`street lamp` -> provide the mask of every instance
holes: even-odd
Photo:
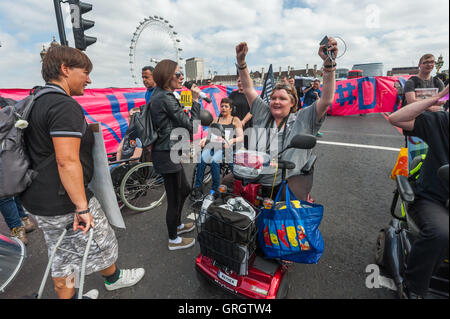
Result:
[[[61,45],[56,41],[55,36],[53,36],[53,40],[50,44],[50,47],[54,47],[59,46]]]
[[[42,62],[44,58],[48,51],[45,46],[44,44],[43,47],[43,48],[41,52],[40,51],[41,62]],[[54,35],[53,38],[53,39],[49,46],[49,48],[56,47],[56,46],[60,46],[60,45],[56,40]]]
[[[43,48],[41,52],[40,51],[41,62],[42,62],[47,52],[46,47],[45,49],[45,45],[43,45]]]
[[[444,64],[444,62],[442,54],[441,54],[436,62],[436,65],[437,73],[440,73],[440,70]]]

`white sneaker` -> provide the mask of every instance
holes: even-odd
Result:
[[[98,299],[99,293],[100,292],[96,289],[93,289],[88,292],[84,294],[83,295],[83,299]]]
[[[120,276],[118,280],[114,283],[110,284],[105,282],[105,288],[109,291],[127,287],[130,287],[134,285],[141,280],[145,273],[145,270],[142,268],[137,268],[135,269],[124,269],[120,270]]]

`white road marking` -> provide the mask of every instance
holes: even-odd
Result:
[[[197,220],[196,219],[196,215],[193,213],[192,213],[186,217],[188,218],[186,219],[189,219],[193,221]]]
[[[333,145],[348,147],[361,148],[373,149],[390,151],[397,152],[401,151],[400,150],[400,148],[395,148],[379,146],[371,145],[354,144],[335,142],[321,141],[317,141],[318,144],[322,144]]]

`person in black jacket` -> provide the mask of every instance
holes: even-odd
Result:
[[[169,239],[168,250],[174,250],[192,247],[195,243],[195,238],[183,238],[178,235],[192,231],[195,227],[194,223],[181,224],[181,215],[184,203],[191,190],[190,184],[188,182],[183,168],[180,161],[174,162],[170,155],[172,148],[179,140],[171,140],[170,136],[172,131],[177,128],[182,128],[187,129],[192,137],[194,129],[193,121],[199,118],[200,106],[198,102],[200,91],[197,87],[191,89],[192,93],[193,105],[191,111],[191,117],[184,111],[182,106],[174,95],[174,91],[182,87],[184,76],[176,62],[169,60],[163,60],[157,64],[153,73],[153,78],[157,85],[152,95],[150,102],[152,123],[155,129],[158,133],[158,139],[154,142],[152,150],[152,158],[155,171],[163,175],[168,205],[166,215],[166,222],[168,230]]]

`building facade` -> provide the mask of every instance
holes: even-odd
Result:
[[[336,79],[346,79],[348,76],[349,69],[345,68],[337,68],[335,73],[336,75]]]
[[[371,76],[369,77],[379,76],[383,76],[383,70],[384,66],[383,63],[367,63],[363,64],[354,64],[352,70],[362,70],[363,72],[363,76],[366,77]]]
[[[205,68],[204,59],[196,57],[192,57],[194,58],[187,59],[185,64],[186,78],[187,81],[202,81],[205,77]]]
[[[392,70],[388,71],[387,74],[388,76],[392,76],[411,75],[415,75],[419,73],[419,69],[416,65],[415,67],[404,67],[392,68]]]

